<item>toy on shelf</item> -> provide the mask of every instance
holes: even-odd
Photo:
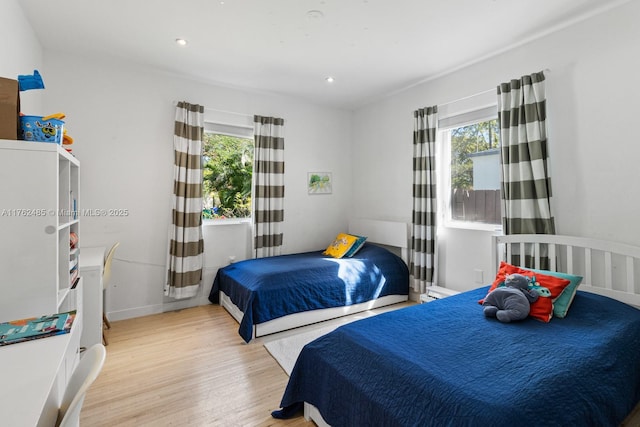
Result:
[[[38,116],[28,116],[21,114],[21,134],[23,140],[55,143],[66,146],[64,148],[71,153],[72,151],[70,147],[74,140],[71,136],[67,134],[67,130],[64,126],[65,122],[62,120],[67,116],[63,113],[57,113],[42,117]]]
[[[63,145],[69,145],[73,144],[73,138],[67,134],[67,129],[64,129],[63,134]]]
[[[21,139],[28,141],[45,142],[61,144],[62,140],[64,121],[55,118],[44,120],[42,116],[34,116],[20,114],[20,131]]]
[[[18,78],[19,91],[24,91],[34,89],[44,89],[44,83],[40,74],[38,70],[34,70],[33,75],[19,75]]]
[[[63,131],[62,144],[66,147],[64,147],[67,151],[71,153],[71,149],[69,145],[73,144],[74,141],[72,137],[67,133],[66,127]],[[56,113],[51,115],[43,117],[43,121],[54,119],[61,120],[65,118],[67,116],[63,113]]]
[[[19,112],[19,128],[18,137],[23,140],[30,141],[54,143],[64,146],[65,150],[71,154],[71,146],[75,140],[68,134],[63,120],[67,116],[63,113],[59,112],[45,116],[26,115]],[[44,83],[42,77],[37,69],[30,75],[18,75],[18,82],[19,91],[24,91],[34,89],[44,89]]]

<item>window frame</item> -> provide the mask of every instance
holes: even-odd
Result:
[[[254,126],[231,124],[218,121],[213,121],[205,120],[204,125],[204,134],[216,134],[245,139],[251,139],[255,145],[254,130]],[[227,225],[242,224],[246,223],[251,224],[253,223],[253,215],[242,218],[202,218],[202,226],[219,225]],[[253,172],[252,174],[251,195],[253,201],[253,193],[255,184]],[[253,212],[253,204],[252,206],[251,212]]]
[[[465,229],[472,230],[498,232],[502,232],[502,224],[492,224],[470,221],[453,220],[451,208],[451,138],[450,133],[452,129],[466,126],[486,121],[498,119],[497,104],[491,105],[472,109],[456,114],[452,114],[438,119],[438,131],[436,141],[436,158],[437,162],[436,171],[438,179],[437,188],[438,193],[444,196],[438,198],[438,208],[440,223],[445,228]]]

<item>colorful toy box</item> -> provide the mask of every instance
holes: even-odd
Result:
[[[20,129],[21,139],[28,141],[32,141],[53,143],[62,144],[64,133],[64,121],[53,118],[48,118],[44,121],[42,116],[30,116],[26,115],[20,117]]]

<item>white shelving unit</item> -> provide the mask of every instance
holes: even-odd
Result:
[[[78,248],[70,248],[70,234],[75,233],[80,239],[78,211],[80,162],[58,144],[9,140],[0,140],[0,229],[2,233],[0,244],[0,322],[76,310],[76,316],[69,336],[46,338],[35,346],[52,350],[51,357],[57,358],[62,355],[62,360],[57,359],[56,369],[42,374],[56,379],[47,390],[34,390],[48,393],[43,411],[38,418],[42,420],[55,419],[60,402],[72,373],[80,360],[80,343],[83,327],[83,280],[78,276],[76,281],[72,269],[78,270],[80,254]],[[24,353],[30,343],[14,344],[7,355]],[[10,393],[20,391],[20,383],[7,386]]]
[[[79,161],[57,144],[9,140],[0,140],[0,227],[3,236],[0,242],[0,287],[2,295],[0,299],[0,322],[48,314],[81,308],[81,299],[72,290],[73,280],[70,270],[79,260],[79,250],[70,248],[70,232],[79,235],[79,217],[76,212],[79,198]],[[81,312],[75,322],[81,326]]]

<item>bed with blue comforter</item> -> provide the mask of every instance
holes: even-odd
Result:
[[[219,302],[219,291],[223,291],[244,314],[238,332],[247,343],[252,339],[253,325],[291,314],[313,310],[346,306],[369,301],[389,295],[409,295],[409,271],[402,259],[385,248],[366,243],[353,257],[338,259],[327,256],[318,251],[247,260],[231,264],[218,270],[208,299],[214,303]]]
[[[484,317],[478,301],[486,295],[489,288],[485,287],[429,303],[408,307],[348,324],[306,345],[298,358],[281,402],[283,410],[274,412],[275,417],[287,417],[297,413],[304,401],[317,407],[326,422],[335,427],[352,426],[618,426],[640,400],[640,311],[610,298],[579,291],[566,318],[544,323],[531,318],[515,323],[503,323]]]

